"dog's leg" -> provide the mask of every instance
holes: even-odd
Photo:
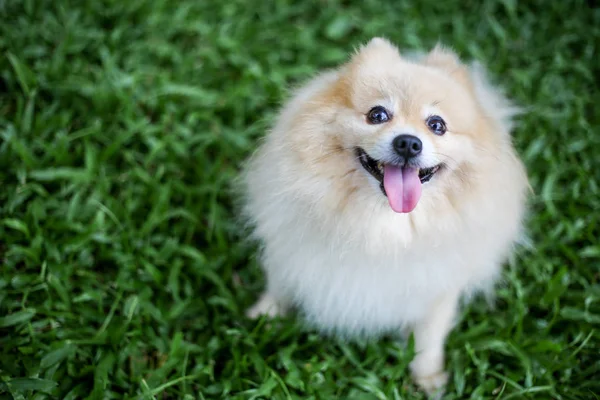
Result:
[[[278,298],[267,289],[261,296],[257,302],[246,311],[246,316],[249,318],[254,319],[259,317],[263,315],[273,318],[279,316],[284,316],[288,309],[287,303],[283,300]]]
[[[413,378],[420,387],[430,395],[436,395],[441,396],[448,377],[444,369],[444,345],[447,334],[449,333],[453,326],[458,304],[459,294],[455,292],[444,295],[436,301],[426,316],[414,326],[414,331],[415,348],[416,354],[410,366]]]

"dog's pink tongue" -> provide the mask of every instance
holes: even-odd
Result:
[[[407,167],[402,168],[385,164],[384,169],[384,186],[390,206],[395,212],[402,213],[406,213],[410,212],[416,207],[421,195],[421,183],[418,174],[418,169]]]

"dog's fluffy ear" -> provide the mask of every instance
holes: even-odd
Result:
[[[359,47],[355,52],[350,62],[351,63],[359,63],[366,60],[381,59],[399,58],[400,54],[398,48],[385,38],[376,37],[373,38],[367,43]]]
[[[399,51],[397,47],[388,40],[384,38],[380,37],[374,37],[365,45],[363,45],[359,51],[366,51],[373,50],[384,51],[388,51],[393,53],[399,55]]]
[[[463,64],[457,54],[449,48],[445,47],[438,43],[424,58],[422,61],[423,64],[440,70],[446,73],[462,83],[470,87],[471,83],[469,71],[467,67]]]
[[[462,64],[458,56],[455,52],[448,48],[438,43],[425,57],[423,61],[424,64],[444,70],[450,72],[462,66]]]

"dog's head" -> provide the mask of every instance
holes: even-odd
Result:
[[[339,70],[336,79],[312,106],[327,109],[330,116],[325,137],[318,140],[334,142],[351,161],[349,166],[355,166],[375,188],[374,194],[387,196],[391,208],[398,213],[409,213],[418,205],[421,198],[436,188],[445,191],[460,187],[468,178],[464,175],[477,168],[478,156],[486,152],[493,152],[502,135],[493,132],[504,129],[493,124],[501,124],[502,115],[491,119],[482,104],[473,74],[454,53],[439,46],[418,60],[405,59],[394,46],[384,39],[375,38],[359,50],[350,61]]]

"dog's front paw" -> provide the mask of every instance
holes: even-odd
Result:
[[[418,376],[413,374],[413,378],[417,385],[428,395],[430,399],[441,399],[444,394],[444,390],[448,379],[448,375],[445,371],[440,371],[440,372],[425,376]]]
[[[418,354],[411,363],[410,366],[413,379],[420,388],[428,394],[429,398],[434,399],[439,399],[443,396],[445,387],[448,380],[448,375],[443,369],[443,353],[439,353],[430,353]]]
[[[246,311],[246,315],[248,318],[255,319],[263,315],[265,315],[272,318],[285,315],[286,310],[274,297],[266,293],[263,293],[258,301],[251,307]]]

